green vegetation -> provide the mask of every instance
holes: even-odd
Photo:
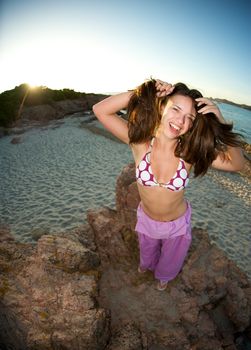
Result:
[[[53,90],[43,86],[32,88],[27,84],[21,84],[13,89],[4,92],[0,94],[0,126],[5,127],[10,127],[20,115],[20,110],[23,106],[32,106],[44,104],[50,104],[55,101],[58,101],[68,99],[74,99],[86,96],[86,94],[69,89]]]

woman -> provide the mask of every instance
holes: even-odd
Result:
[[[140,252],[140,262],[138,270],[141,274],[148,270],[154,271],[155,277],[158,281],[157,290],[165,290],[169,281],[175,278],[181,269],[191,242],[191,206],[184,197],[184,190],[188,184],[190,171],[193,166],[195,176],[204,175],[210,166],[218,169],[230,171],[239,171],[243,167],[244,159],[240,148],[241,144],[237,134],[232,132],[232,125],[226,123],[217,106],[208,99],[202,97],[199,91],[189,89],[185,84],[179,83],[174,85],[151,79],[134,90],[109,97],[93,106],[93,111],[102,124],[113,134],[122,141],[130,145],[136,165],[136,178],[141,201],[137,211],[137,219],[136,230],[138,235]],[[128,122],[118,116],[116,112],[122,109],[127,109],[128,117]]]

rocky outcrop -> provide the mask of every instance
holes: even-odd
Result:
[[[6,349],[100,349],[104,349],[109,337],[109,311],[98,307],[96,302],[97,292],[97,268],[99,264],[99,258],[97,253],[82,244],[88,236],[88,230],[83,227],[71,233],[70,237],[66,235],[44,235],[38,242],[36,246],[29,244],[23,244],[12,241],[6,241],[0,245],[1,257],[0,264],[1,268],[0,291],[0,349]],[[91,241],[89,245],[93,249]]]
[[[25,131],[37,126],[41,127],[46,127],[50,121],[55,121],[55,127],[59,127],[61,123],[60,119],[64,118],[68,115],[75,114],[79,113],[82,117],[84,114],[85,118],[83,125],[86,128],[91,129],[91,131],[102,133],[99,129],[95,131],[95,127],[88,127],[88,123],[96,118],[91,111],[94,104],[104,99],[107,95],[88,93],[90,94],[85,94],[85,96],[77,99],[72,99],[57,101],[52,101],[51,103],[47,104],[32,106],[26,106],[23,108],[19,119],[15,120],[9,127],[0,127],[0,138],[5,136],[12,135],[16,135],[23,134]],[[13,144],[23,143],[23,139],[20,137],[14,137],[11,141],[12,145]]]
[[[130,164],[123,169],[121,174],[117,180],[116,191],[116,212],[105,208],[98,211],[89,211],[88,220],[95,234],[95,238],[101,259],[101,271],[99,301],[99,305],[111,310],[111,331],[112,335],[109,345],[112,349],[173,349],[177,350],[192,349],[196,350],[235,349],[246,349],[247,344],[251,345],[251,285],[246,276],[218,247],[210,243],[207,233],[197,229],[193,229],[193,242],[182,272],[176,279],[170,282],[167,290],[163,294],[156,290],[156,283],[151,272],[141,274],[137,273],[138,259],[138,244],[134,230],[136,219],[136,210],[139,202],[139,198],[135,181],[135,170],[134,165]],[[130,338],[134,339],[135,346],[126,342]],[[119,344],[118,338],[122,339]]]
[[[0,240],[0,267],[1,271],[0,286],[0,336],[2,349],[95,349],[118,350],[160,349],[181,350],[232,350],[249,349],[251,334],[251,285],[246,276],[220,249],[210,243],[207,233],[197,229],[193,230],[193,242],[183,269],[177,278],[169,283],[167,290],[163,292],[157,291],[153,275],[149,272],[142,274],[137,273],[138,257],[138,245],[136,236],[133,230],[139,197],[134,179],[134,165],[128,165],[123,170],[117,181],[116,194],[116,210],[105,208],[98,210],[90,210],[87,216],[89,224],[71,232],[58,235],[43,235],[35,245],[18,243],[10,239],[6,228],[2,229],[4,239]]]
[[[27,107],[24,108],[21,115],[21,120],[25,120],[47,121],[61,118],[70,113],[86,110],[87,108],[87,101],[84,99],[78,99],[74,100],[65,100],[56,102],[52,102],[51,104],[40,105]]]
[[[77,99],[65,100],[57,101],[53,101],[49,104],[38,105],[34,106],[28,106],[24,107],[20,116],[19,120],[15,121],[15,125],[12,127],[20,127],[28,124],[32,121],[42,122],[44,123],[53,120],[62,118],[67,115],[72,114],[78,112],[82,112],[91,110],[93,105],[108,96],[99,94],[86,94],[85,96]]]
[[[135,181],[135,169],[134,164],[131,163],[123,168],[121,174],[118,178],[116,184],[116,208],[121,221],[130,229],[132,230],[135,228],[136,220],[136,212],[140,199],[137,188],[137,185]]]

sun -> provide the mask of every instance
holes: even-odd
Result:
[[[39,86],[41,86],[39,84],[27,83],[28,87],[29,90],[33,91]]]

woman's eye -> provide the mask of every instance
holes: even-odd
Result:
[[[189,116],[188,115],[188,119],[190,123],[193,123],[194,122],[194,118]]]

